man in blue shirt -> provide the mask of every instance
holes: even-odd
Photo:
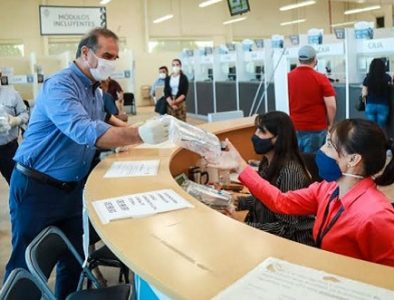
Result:
[[[11,178],[10,191],[10,211],[12,227],[12,253],[6,268],[5,279],[12,270],[19,267],[26,268],[25,249],[40,231],[50,225],[58,226],[82,255],[82,194],[84,179],[87,175],[96,149],[101,148],[105,149],[143,142],[150,143],[160,143],[167,139],[169,129],[157,120],[151,121],[138,128],[124,127],[114,127],[104,122],[105,117],[102,95],[98,88],[100,80],[105,80],[114,70],[114,61],[119,57],[118,37],[110,30],[98,28],[91,31],[79,44],[75,62],[69,67],[46,79],[38,96],[25,137],[14,158],[16,165]],[[57,267],[56,294],[57,299],[63,299],[71,292],[75,291],[81,269],[77,262],[70,255],[60,260]]]
[[[152,85],[151,89],[150,94],[154,101],[156,103],[159,98],[163,96],[164,96],[164,90],[165,80],[168,76],[168,68],[165,66],[161,66],[159,69],[159,76],[154,82]]]

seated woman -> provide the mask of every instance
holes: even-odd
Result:
[[[258,115],[255,120],[256,131],[252,138],[254,149],[257,154],[262,154],[263,156],[259,166],[259,175],[278,188],[283,192],[307,187],[311,182],[310,178],[301,158],[298,148],[294,127],[290,118],[287,113],[279,112],[270,112],[263,115]],[[312,230],[314,221],[314,217],[306,216],[292,216],[274,213],[261,202],[255,200],[254,196],[241,198],[238,205],[238,210],[250,210],[245,220],[247,224],[273,234],[305,244],[310,245],[314,245],[314,241],[312,235]]]
[[[377,189],[377,185],[388,185],[394,182],[394,164],[393,157],[385,168],[387,147],[392,150],[393,146],[388,146],[384,133],[376,124],[368,120],[356,119],[347,119],[337,124],[330,130],[325,143],[317,153],[316,160],[323,181],[311,184],[308,188],[284,193],[261,177],[251,168],[245,162],[234,147],[229,143],[229,152],[223,154],[220,167],[224,168],[237,167],[240,179],[256,197],[274,212],[295,215],[315,214],[316,218],[313,230],[313,236],[318,247],[329,251],[348,256],[394,267],[394,210],[386,196]],[[375,175],[383,170],[382,174]]]

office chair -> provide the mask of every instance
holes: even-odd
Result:
[[[38,234],[34,240],[29,245],[26,250],[25,257],[27,265],[30,271],[37,279],[42,290],[54,297],[54,294],[47,285],[47,281],[53,269],[59,260],[59,258],[69,251],[81,266],[82,270],[81,277],[77,290],[67,297],[68,300],[91,299],[99,300],[103,299],[129,299],[131,294],[131,285],[121,285],[105,288],[101,288],[98,281],[87,267],[82,267],[83,261],[81,257],[68,239],[61,230],[53,226],[49,226]],[[97,289],[87,290],[81,290],[85,277],[93,283]]]
[[[46,296],[40,288],[38,283],[35,277],[26,270],[21,268],[13,270],[10,274],[0,291],[0,300],[25,300],[27,294],[30,300],[40,300],[41,298],[48,299],[53,299]]]
[[[124,93],[124,95],[123,95],[125,110],[127,105],[129,108],[130,106],[130,110],[128,112],[134,115],[136,115],[136,108],[134,94],[132,93]]]
[[[92,270],[100,266],[112,267],[119,268],[119,277],[118,282],[121,283],[123,282],[127,284],[130,283],[129,276],[129,268],[115,256],[112,252],[108,247],[104,245],[98,249],[93,251],[90,254],[88,260],[88,269]],[[89,221],[89,241],[90,241],[89,245],[92,246],[96,244],[97,242],[101,240],[97,233]],[[90,288],[92,282],[88,279],[87,283],[87,287]]]

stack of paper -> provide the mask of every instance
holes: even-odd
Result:
[[[295,300],[299,299],[308,300],[336,300],[340,299],[345,300],[369,300],[373,299],[386,300],[390,300],[394,299],[394,291],[392,291],[367,284],[348,279],[321,271],[287,262],[282,260],[270,257],[263,262],[232,285],[217,295],[214,300],[248,299],[287,300]]]
[[[145,160],[143,161],[120,161],[114,162],[104,175],[104,178],[125,177],[151,176],[157,175],[160,160]]]
[[[93,205],[102,223],[105,224],[113,220],[128,218],[137,218],[164,212],[193,207],[193,205],[172,190],[168,189],[160,190],[136,194],[101,200],[93,202]]]

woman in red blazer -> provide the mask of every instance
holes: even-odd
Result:
[[[389,145],[383,132],[376,124],[368,120],[356,119],[347,119],[339,123],[330,130],[325,143],[317,153],[316,160],[319,170],[319,175],[325,180],[312,184],[307,188],[284,193],[263,179],[250,167],[245,162],[234,147],[229,143],[229,152],[224,152],[221,161],[220,167],[225,168],[235,167],[238,171],[240,181],[246,185],[254,196],[276,213],[295,215],[316,215],[313,233],[317,246],[325,250],[348,256],[394,267],[394,209],[384,194],[377,189],[377,185],[388,185],[394,182],[394,164],[393,157],[385,168],[386,152],[389,148],[393,152],[393,145]]]

